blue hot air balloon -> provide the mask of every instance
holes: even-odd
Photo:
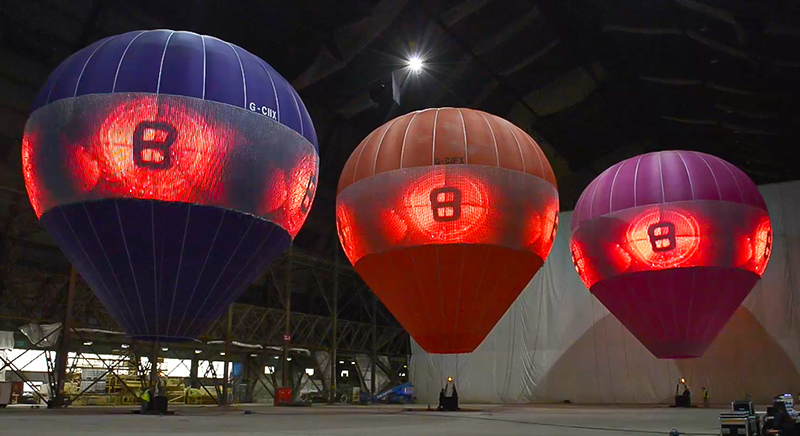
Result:
[[[302,101],[291,85],[266,62],[241,48],[211,36],[172,30],[134,31],[103,39],[72,55],[57,67],[36,97],[25,130],[22,147],[23,171],[31,204],[43,224],[112,315],[132,338],[147,340],[176,341],[197,338],[253,280],[264,272],[302,227],[315,196],[318,170],[318,147],[314,127]]]

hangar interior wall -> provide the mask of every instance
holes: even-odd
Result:
[[[412,341],[411,380],[416,387],[419,402],[434,404],[447,376],[455,377],[461,402],[470,403],[555,403],[564,402],[596,404],[672,403],[679,377],[686,377],[695,402],[701,401],[701,386],[708,386],[713,404],[744,398],[749,392],[756,402],[767,402],[776,394],[787,392],[797,395],[800,389],[800,227],[800,181],[763,186],[759,188],[767,203],[773,225],[774,241],[772,257],[763,277],[701,359],[659,360],[652,356],[582,284],[572,265],[568,246],[571,212],[562,212],[560,229],[552,251],[545,264],[477,350],[471,354],[449,355],[428,354]]]

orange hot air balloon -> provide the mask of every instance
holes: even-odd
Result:
[[[337,229],[344,251],[359,274],[417,342],[429,353],[469,353],[479,345],[538,270],[549,253],[557,231],[559,206],[554,173],[542,150],[530,136],[506,120],[477,110],[442,108],[413,112],[390,121],[372,132],[355,150],[345,165],[339,182],[337,201]]]

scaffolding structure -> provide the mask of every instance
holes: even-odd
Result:
[[[24,325],[42,325],[60,323],[61,327],[36,343],[24,343],[25,352],[39,353],[47,358],[47,395],[39,393],[39,402],[50,407],[66,407],[73,404],[124,405],[136,403],[148,381],[161,370],[151,367],[150,361],[163,362],[163,358],[180,359],[181,364],[189,367],[190,376],[180,381],[166,375],[169,401],[174,403],[223,405],[238,402],[252,402],[257,391],[272,397],[277,387],[292,387],[297,399],[339,401],[353,391],[353,386],[340,388],[346,395],[338,393],[336,383],[340,356],[365,359],[367,364],[358,365],[353,378],[356,390],[373,396],[392,383],[398,383],[409,352],[409,337],[352,269],[338,261],[338,254],[332,261],[291,249],[229,309],[198,341],[161,347],[156,344],[130,341],[88,287],[73,270],[32,268],[7,257],[0,303],[0,330],[17,331]],[[0,365],[31,387],[36,386],[25,370],[9,359],[2,359]],[[210,363],[222,361],[222,374]],[[200,363],[205,361],[206,374],[199,374]],[[89,378],[81,376],[87,369],[93,375]]]

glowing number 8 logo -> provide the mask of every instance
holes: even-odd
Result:
[[[652,250],[655,252],[662,252],[674,249],[676,244],[675,225],[670,222],[659,222],[649,226],[647,231]]]
[[[165,122],[147,121],[143,121],[136,126],[133,136],[133,158],[136,166],[157,169],[165,169],[170,167],[171,163],[169,148],[177,140],[177,130],[170,124]]]
[[[315,192],[316,184],[316,174],[312,173],[307,184],[304,195],[300,205],[301,212],[305,214],[310,210],[313,200]]]
[[[432,190],[430,196],[431,205],[434,221],[441,222],[446,222],[458,220],[461,216],[461,192],[458,188],[452,187],[444,187]]]

